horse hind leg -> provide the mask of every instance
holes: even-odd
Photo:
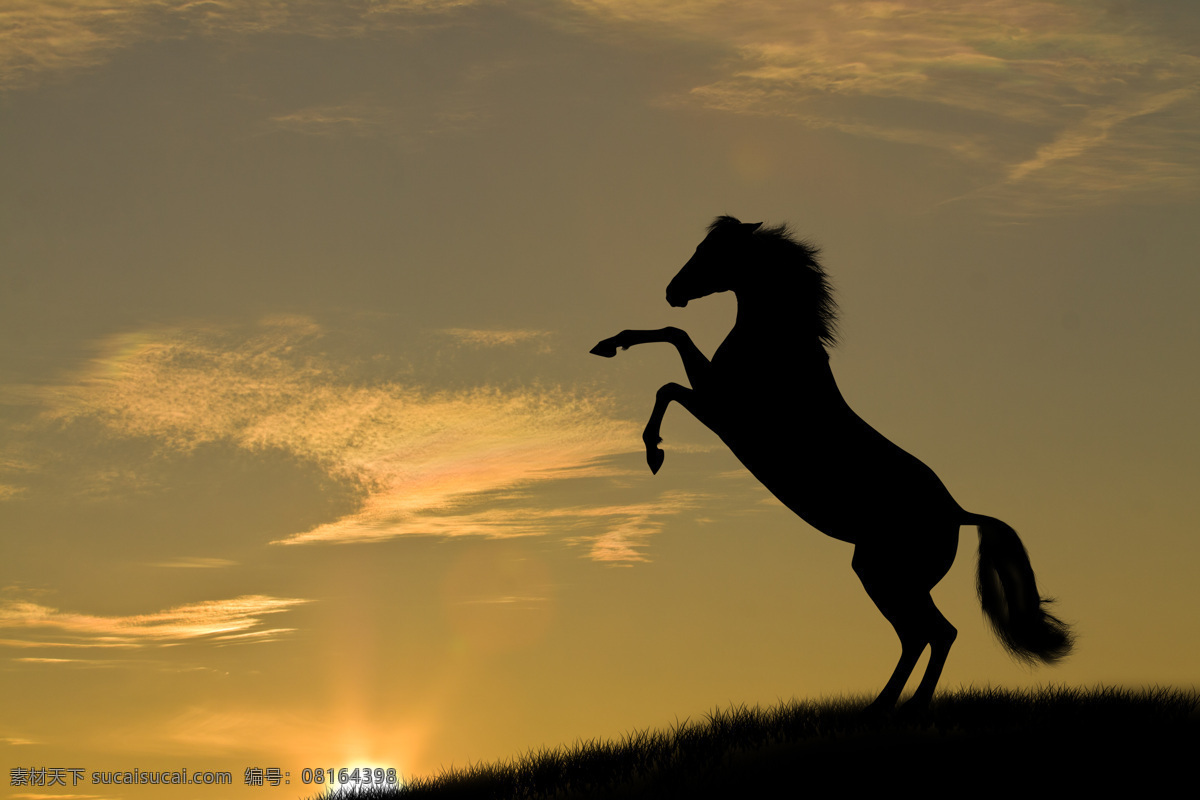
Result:
[[[906,708],[920,709],[928,706],[944,667],[951,647],[957,635],[957,630],[938,610],[929,593],[931,585],[905,568],[904,561],[887,558],[876,559],[863,555],[860,547],[856,552],[853,565],[868,594],[895,630],[902,646],[901,656],[890,678],[878,697],[868,706],[871,711],[888,711],[894,707],[926,646],[931,648],[929,664],[913,697],[906,704]]]
[[[916,597],[909,600],[893,599],[884,613],[895,629],[902,646],[901,656],[885,687],[870,707],[874,710],[887,710],[894,707],[926,646],[930,647],[930,660],[915,693],[905,704],[905,708],[921,710],[928,707],[958,632],[939,611],[927,593],[923,598]]]
[[[930,646],[930,658],[924,675],[912,697],[908,700],[905,706],[920,709],[927,708],[931,702],[934,691],[942,673],[951,648],[957,636],[957,630],[939,611],[930,596],[926,593],[923,614]]]
[[[879,695],[868,707],[869,712],[886,712],[894,708],[899,697],[926,645],[919,637],[911,635],[893,622],[902,645],[901,656],[889,680]]]

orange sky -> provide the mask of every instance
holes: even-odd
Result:
[[[1196,685],[1200,624],[1195,488],[1200,477],[1197,187],[1200,182],[1200,12],[1176,2],[732,2],[403,0],[274,4],[6,0],[0,9],[0,735],[6,797],[149,798],[147,789],[89,784],[97,770],[230,770],[235,788],[181,787],[177,797],[305,797],[304,767],[388,766],[408,775],[699,716],[717,705],[879,691],[899,645],[850,570],[851,547],[818,534],[781,507],[700,424],[673,407],[664,426],[666,464],[656,477],[645,468],[639,436],[659,384],[684,377],[669,347],[648,344],[608,362],[586,354],[594,342],[627,327],[682,326],[710,354],[733,323],[734,299],[719,295],[672,310],[662,293],[717,214],[791,225],[821,246],[843,313],[833,367],[847,400],[870,423],[933,467],[965,508],[1005,519],[1021,532],[1042,586],[1080,635],[1076,654],[1062,667],[1030,671],[1007,658],[985,627],[973,592],[975,532],[964,528],[958,562],[934,595],[960,633],[941,685]],[[86,779],[73,787],[11,787],[13,768],[81,768]],[[244,786],[247,767],[281,767],[292,782],[277,789]]]

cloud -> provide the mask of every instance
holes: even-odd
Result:
[[[260,625],[262,616],[284,612],[307,601],[303,599],[248,595],[227,600],[193,603],[150,614],[127,616],[101,616],[67,612],[32,602],[6,601],[0,605],[0,629],[15,630],[30,638],[0,640],[0,644],[24,648],[59,647],[82,648],[139,648],[149,646],[165,646],[200,640],[212,642],[251,641],[270,641],[292,630],[287,628],[264,629]]]
[[[1118,193],[1140,192],[1148,196],[1167,194],[1175,197],[1194,190],[1200,175],[1200,143],[1183,133],[1185,126],[1197,124],[1195,105],[1200,92],[1199,84],[1144,96],[1134,96],[1112,105],[1089,110],[1082,119],[1059,130],[1051,141],[1039,147],[1032,157],[1009,166],[1003,179],[978,191],[976,195],[1007,200],[1020,211],[1032,214],[1048,212],[1065,203],[1074,207],[1091,206]],[[1173,119],[1182,123],[1177,126],[1167,123]]]
[[[37,470],[36,462],[28,458],[18,458],[11,452],[15,447],[15,442],[11,440],[5,442],[5,450],[10,451],[0,456],[0,503],[24,495],[27,487],[6,482],[10,476],[14,477],[22,475],[27,475]],[[5,386],[0,393],[0,405],[9,402],[15,404],[22,403],[26,399],[20,397],[21,391]]]
[[[458,507],[445,514],[430,514],[368,503],[355,514],[275,542],[281,544],[339,543],[349,541],[368,541],[388,539],[404,533],[447,537],[478,536],[493,538],[558,535],[566,541],[585,546],[591,560],[614,563],[644,562],[649,560],[644,551],[650,537],[662,530],[667,520],[696,508],[710,498],[702,493],[667,492],[657,499],[617,504],[579,505],[545,508],[521,505],[511,508],[491,508],[494,497],[467,498],[464,504],[483,508]]]
[[[985,172],[985,185],[962,199],[983,199],[1012,213],[1036,213],[1107,202],[1132,192],[1178,195],[1194,191],[1200,178],[1200,148],[1193,133],[1200,125],[1200,58],[1177,31],[1179,18],[1195,20],[1196,11],[1164,4],[1083,3],[1052,0],[833,2],[818,0],[561,0],[515,11],[538,16],[575,35],[626,33],[708,45],[718,56],[688,90],[661,101],[664,105],[700,107],[726,113],[788,117],[808,127],[941,150]],[[267,3],[250,0],[130,0],[117,4],[101,0],[10,0],[0,12],[0,90],[28,86],[44,75],[100,65],[116,51],[140,42],[189,37],[232,37],[263,33],[345,38],[384,35],[449,20],[468,22],[473,9],[492,5],[474,0],[415,0]],[[274,128],[312,136],[384,136],[403,139],[479,126],[480,90],[467,81],[456,99],[450,91],[432,109],[394,108],[382,95],[296,108],[269,118]]]
[[[310,106],[287,114],[271,117],[271,122],[280,129],[308,135],[323,136],[359,135],[366,136],[374,135],[380,128],[395,123],[396,110],[367,105],[353,104]]]
[[[25,491],[24,487],[4,484],[0,484],[0,501],[11,499],[22,495]]]
[[[204,557],[187,557],[159,563],[154,565],[159,567],[166,568],[205,569],[223,568],[236,565],[238,563],[228,559]]]
[[[374,31],[408,27],[424,16],[444,14],[474,4],[474,0],[298,0],[291,2],[262,2],[258,0],[21,0],[6,0],[0,12],[0,91],[29,85],[44,74],[101,65],[116,51],[144,41],[159,41],[196,36],[229,36],[264,33],[289,33],[324,37],[355,36]]]
[[[362,99],[344,103],[307,106],[268,118],[270,126],[283,132],[320,137],[390,138],[402,143],[414,141],[421,137],[447,134],[475,129],[486,120],[486,114],[479,108],[478,89],[465,80],[462,85],[433,97],[431,105],[409,102],[402,107],[367,99]]]
[[[618,506],[608,506],[578,511],[580,518],[601,518],[606,522],[601,533],[583,537],[590,545],[589,554],[593,560],[618,564],[626,564],[649,560],[642,551],[650,537],[661,530],[665,519],[693,510],[703,504],[707,497],[699,493],[666,492],[658,500]]]
[[[592,393],[545,386],[475,386],[449,391],[387,381],[359,383],[352,367],[322,355],[321,330],[307,319],[275,318],[251,329],[193,328],[138,332],[112,337],[84,370],[67,383],[23,392],[41,401],[41,426],[99,425],[107,436],[147,439],[164,455],[193,452],[207,443],[226,443],[251,452],[281,451],[320,467],[331,479],[354,485],[362,499],[353,513],[276,540],[279,545],[376,542],[406,535],[512,537],[564,533],[577,542],[610,541],[590,549],[598,560],[636,559],[639,542],[692,502],[679,494],[624,504],[590,503],[597,489],[608,499],[620,490],[596,482],[622,475],[612,459],[641,449],[637,425],[616,417],[608,398]],[[534,331],[470,331],[457,329],[443,333],[476,346],[511,347],[540,342],[545,334]],[[536,492],[590,481],[588,499],[568,503]],[[211,559],[183,559],[163,566],[209,567],[226,565]]]
[[[511,346],[520,343],[543,339],[549,335],[548,331],[526,330],[484,330],[457,328],[447,328],[440,331],[444,335],[448,336],[465,345],[481,347]]]
[[[573,5],[599,20],[712,43],[729,54],[717,80],[700,84],[669,104],[699,106],[729,113],[790,117],[809,127],[835,129],[851,135],[938,148],[984,168],[996,177],[989,186],[972,194],[1030,213],[1105,202],[1129,192],[1193,192],[1200,177],[1200,150],[1193,133],[1200,124],[1200,58],[1172,37],[1172,23],[1158,7],[1138,6],[1135,13],[1122,15],[1120,4],[1058,2],[1050,0],[996,0],[992,2],[929,2],[925,0],[849,3],[773,0],[698,3],[651,0],[576,0]]]
[[[0,742],[10,746],[19,746],[39,743],[34,740],[16,737],[0,737]]]

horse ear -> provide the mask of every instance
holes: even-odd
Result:
[[[763,223],[761,221],[756,223],[745,223],[741,226],[745,233],[750,234],[755,232]]]

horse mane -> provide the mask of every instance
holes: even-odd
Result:
[[[786,268],[800,271],[794,275],[799,279],[802,301],[808,305],[813,316],[813,329],[822,346],[835,347],[838,342],[837,320],[838,310],[830,280],[818,259],[820,248],[809,241],[797,237],[786,222],[773,227],[761,226],[751,233],[755,244],[761,248],[764,258]],[[741,228],[743,224],[737,218],[727,215],[717,216],[707,229],[710,234],[716,230]]]

